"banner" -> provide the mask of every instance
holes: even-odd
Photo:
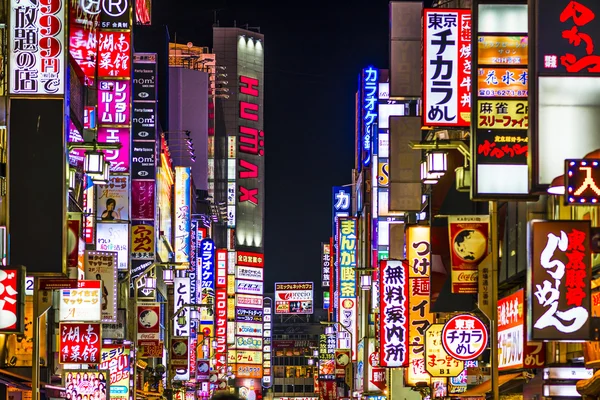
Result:
[[[408,365],[409,313],[409,282],[408,263],[404,261],[393,261],[381,260],[380,285],[382,296],[380,296],[380,325],[379,330],[380,334],[379,343],[381,356],[379,362],[382,367],[404,367]]]
[[[451,260],[452,276],[452,293],[469,294],[477,294],[478,290],[478,265],[487,255],[489,251],[489,216],[485,215],[476,215],[472,216],[448,216],[448,220]]]
[[[90,280],[96,280],[101,281],[101,304],[102,322],[117,322],[117,298],[118,294],[117,289],[118,282],[117,271],[117,253],[109,252],[85,251],[85,279]]]
[[[499,300],[497,305],[498,313],[498,370],[518,369],[523,368],[525,346],[524,315],[525,310],[524,297],[524,290],[522,289],[515,293]]]
[[[96,364],[100,363],[100,352],[102,344],[101,333],[101,323],[59,323],[59,363],[66,364]]]
[[[102,317],[101,309],[102,301],[102,285],[100,280],[86,280],[82,281],[77,281],[77,289],[60,289],[60,304],[59,321],[93,322],[100,321]]]
[[[101,362],[99,366],[99,370],[108,370],[110,378],[110,400],[128,400],[130,388],[130,350],[129,345],[103,344],[101,351]]]

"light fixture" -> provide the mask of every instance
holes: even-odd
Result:
[[[105,156],[102,151],[94,150],[90,150],[85,153],[84,166],[84,172],[91,177],[102,178],[104,174],[105,162]]]
[[[69,167],[69,191],[74,191],[76,187],[76,169],[73,167]]]
[[[319,350],[315,349],[314,351],[313,349],[313,355],[314,357],[318,357],[319,355]]]
[[[564,195],[565,193],[565,175],[561,175],[554,178],[551,183],[547,190],[548,195],[549,194],[556,195]]]
[[[163,280],[165,283],[172,284],[174,281],[174,270],[170,269],[164,269],[163,272]]]
[[[186,318],[184,314],[180,314],[177,319],[177,322],[180,327],[182,327],[186,325]]]
[[[217,349],[218,348],[218,344],[217,340],[212,340],[212,345],[213,349]]]
[[[371,288],[371,284],[372,278],[371,280],[371,275],[367,274],[368,275],[361,275],[360,278],[360,285],[362,290],[370,290]]]
[[[209,350],[208,346],[204,345],[203,344],[202,349],[203,353],[205,354],[205,358],[207,358],[206,355],[207,354]]]
[[[313,358],[309,358],[307,362],[309,366],[315,365],[314,364],[314,360]]]
[[[333,326],[327,326],[325,329],[325,334],[327,335],[331,335],[335,334],[335,330]]]
[[[196,308],[192,308],[190,311],[190,319],[193,320],[197,320],[199,319],[198,310]]]
[[[432,150],[427,153],[427,170],[428,174],[444,174],[447,170],[447,153],[444,151],[436,150]]]
[[[421,182],[426,185],[432,185],[437,183],[439,179],[437,175],[428,174],[427,169],[427,165],[426,161],[422,161],[421,164]]]
[[[156,278],[152,277],[146,277],[145,280],[145,288],[148,289],[156,289]]]
[[[92,182],[96,185],[105,185],[109,183],[110,173],[110,164],[109,162],[105,162],[105,164],[103,172],[101,176],[95,175],[91,175]]]

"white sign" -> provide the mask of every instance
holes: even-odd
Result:
[[[65,60],[65,32],[65,7],[64,0],[48,0],[44,2],[31,0],[11,0],[10,13],[10,37],[8,47],[10,51],[9,74],[10,94],[23,95],[63,95],[67,68]]]
[[[250,280],[263,281],[264,274],[264,270],[263,268],[243,266],[236,266],[236,278]]]
[[[240,307],[249,308],[256,308],[263,309],[263,296],[258,296],[242,294],[236,294],[236,306]]]
[[[235,339],[235,349],[244,349],[255,350],[263,348],[263,338],[237,336]]]
[[[251,281],[236,279],[235,283],[236,287],[235,291],[236,293],[256,295],[263,295],[263,282],[255,281]]]
[[[179,278],[174,278],[174,283],[173,287],[174,291],[174,312],[178,311],[186,304],[191,304],[191,287],[190,278],[177,277]],[[178,315],[174,316],[174,336],[179,337],[189,337],[190,333],[190,307],[185,307]],[[181,316],[185,317],[180,322]]]
[[[340,322],[346,329],[352,333],[352,338],[345,329],[338,327],[337,333],[338,343],[338,349],[351,349],[352,353],[352,361],[356,361],[357,354],[356,351],[356,340],[352,340],[357,337],[357,308],[356,299],[342,298],[339,300],[340,314]]]
[[[117,270],[117,254],[110,252],[85,251],[85,278],[92,280],[101,280],[102,298],[102,322],[117,322],[117,299],[118,295],[117,288],[118,281]]]
[[[100,251],[117,252],[118,254],[118,270],[128,270],[129,250],[129,224],[125,223],[116,223],[98,222],[96,225],[96,250]]]
[[[25,280],[25,295],[28,296],[33,296],[34,288],[34,277],[28,276],[27,276]]]
[[[101,281],[97,280],[84,280],[77,283],[78,287],[75,289],[61,289],[60,292],[59,320],[62,322],[66,321],[83,322],[96,322],[101,320],[102,316],[101,308],[102,302],[102,289]]]
[[[236,335],[242,336],[263,337],[263,325],[260,323],[236,322]]]

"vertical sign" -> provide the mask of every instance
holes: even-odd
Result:
[[[0,296],[0,332],[7,333],[22,333],[24,330],[24,322],[23,317],[24,313],[25,293],[25,272],[23,267],[9,267],[0,268],[0,284],[4,289]]]
[[[44,2],[32,1],[22,2],[18,0],[10,0],[10,24],[9,41],[10,57],[9,68],[10,95],[63,95],[65,91],[66,68],[65,55],[65,18],[67,5],[65,0],[51,0]]]
[[[404,261],[391,261],[381,260],[380,285],[381,294],[380,301],[380,336],[379,340],[380,350],[379,365],[386,367],[403,367],[408,366],[409,356],[408,342],[409,338],[408,324],[409,320],[408,310],[409,304],[409,282],[408,263]]]
[[[378,117],[378,78],[379,70],[371,66],[362,71],[361,81],[362,105],[362,122],[360,128],[362,132],[361,143],[359,148],[362,149],[360,157],[362,166],[367,167],[370,165],[371,161],[374,131]]]
[[[174,312],[180,312],[175,316],[174,323],[174,336],[181,337],[189,337],[190,333],[190,308],[185,304],[194,304],[191,302],[190,293],[191,287],[190,278],[186,277],[176,277],[174,280]]]
[[[528,334],[531,340],[546,340],[569,341],[590,339],[591,281],[590,221],[531,221],[529,227],[531,267],[528,271]]]
[[[524,354],[526,350],[525,345],[524,316],[524,290],[522,289],[515,293],[499,300],[497,306],[498,314],[498,366],[499,370],[518,369],[523,368]]]
[[[409,365],[406,370],[406,384],[412,386],[421,381],[429,382],[431,376],[426,372],[424,355],[425,331],[433,322],[433,316],[430,312],[430,289],[431,263],[430,228],[426,226],[408,226],[406,233],[406,255],[409,267]]]
[[[101,308],[102,322],[117,322],[117,300],[118,296],[117,287],[118,282],[117,271],[117,253],[113,252],[85,251],[84,267],[85,269],[85,279],[90,280],[97,280],[101,281],[102,290],[101,291]]]
[[[352,360],[356,361],[357,303],[357,284],[356,280],[357,254],[357,219],[353,217],[338,217],[338,247],[339,283],[338,287],[339,293],[338,321],[352,333],[352,337],[343,329],[338,331],[338,347],[342,349],[352,349]]]
[[[217,347],[215,354],[215,366],[217,369],[226,366],[227,348],[227,263],[227,251],[223,249],[218,249],[216,252],[217,263],[216,270],[216,281],[215,285],[216,297],[216,310],[215,314]]]
[[[452,275],[452,293],[471,294],[478,294],[478,265],[487,255],[489,251],[489,216],[485,215],[475,215],[473,216],[449,216],[448,219],[451,261]]]
[[[273,374],[271,373],[272,367],[271,361],[272,359],[272,333],[273,323],[272,318],[273,314],[272,310],[273,302],[271,298],[265,297],[263,300],[263,373],[262,386],[269,389],[273,384]]]
[[[331,277],[330,273],[331,267],[331,251],[329,243],[321,243],[321,259],[322,281],[322,287],[329,289]]]
[[[129,400],[130,380],[130,349],[128,345],[110,344],[103,344],[101,351],[101,361],[99,367],[100,370],[108,370],[110,378],[110,400]]]
[[[196,220],[190,222],[190,245],[189,262],[190,266],[188,272],[188,276],[190,280],[190,303],[195,304],[201,304],[197,301],[198,293],[198,285],[199,281],[198,270],[197,244],[197,229],[198,221]],[[195,379],[197,370],[197,352],[199,319],[192,319],[190,322],[190,338],[189,342],[190,348],[188,352],[188,360],[189,372],[191,379]]]
[[[201,239],[199,248],[200,280],[200,289],[197,300],[201,304],[214,304],[215,292],[215,245],[211,238]],[[201,324],[214,325],[214,316],[202,310],[201,315]]]
[[[191,193],[191,168],[177,166],[175,169],[175,198],[174,200],[175,226],[174,238],[175,262],[189,262],[190,240],[190,219],[191,213],[190,209]]]
[[[471,96],[471,11],[466,9],[425,9],[423,20],[424,33],[423,80],[424,84],[423,103],[423,113],[424,125],[433,126],[470,126]]]

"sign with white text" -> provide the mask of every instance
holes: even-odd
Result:
[[[442,332],[442,343],[445,350],[450,356],[458,360],[466,361],[473,360],[480,356],[486,348],[488,343],[488,335],[486,326],[480,319],[472,315],[466,314],[456,315],[449,320],[444,325]]]
[[[380,285],[382,296],[380,296],[380,337],[379,342],[381,356],[378,364],[385,367],[404,367],[408,365],[408,322],[409,292],[408,265],[407,261],[393,261],[381,260]]]

